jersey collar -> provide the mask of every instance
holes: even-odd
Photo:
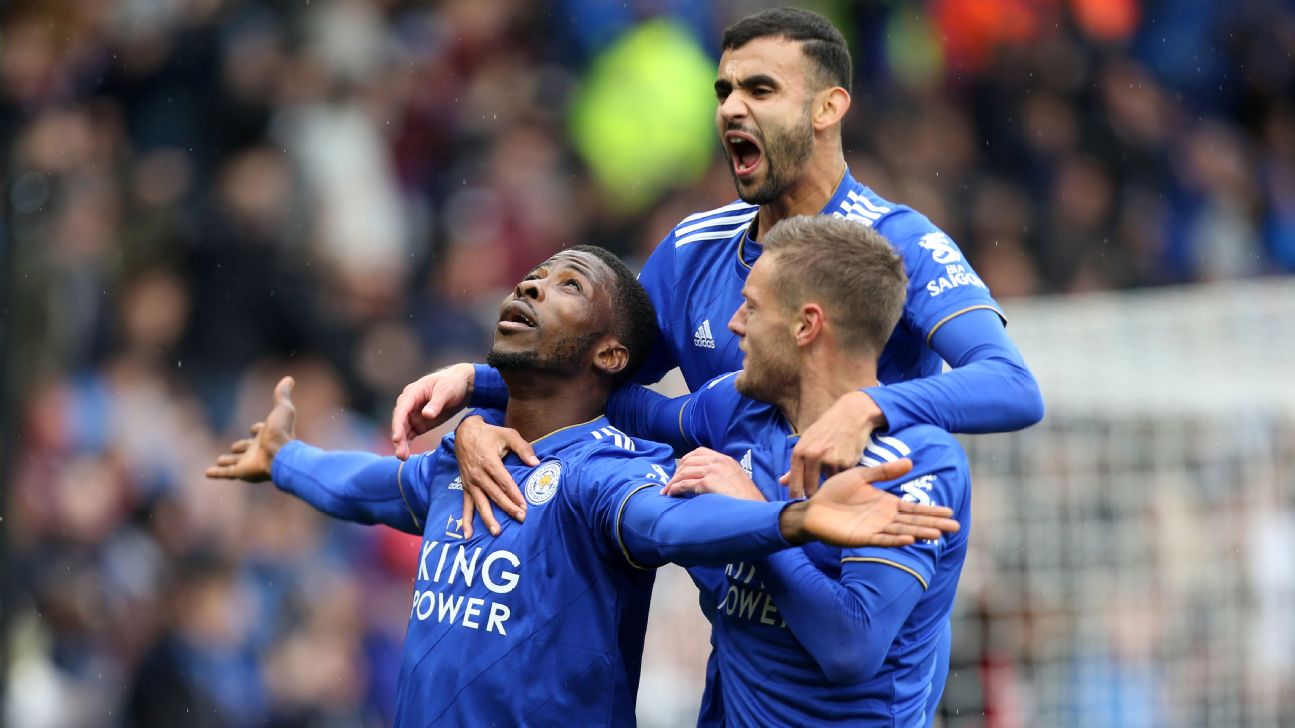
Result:
[[[758,225],[758,213],[749,226],[745,228],[738,239],[737,256],[737,266],[739,274],[744,278],[747,274],[762,251],[763,246],[751,236],[751,232]],[[834,211],[840,210],[843,203],[847,201],[849,193],[858,189],[860,185],[852,176],[847,166],[832,196],[818,214],[830,214]]]
[[[590,439],[592,433],[609,426],[605,416],[600,415],[592,420],[558,429],[531,442],[537,457],[542,458],[553,455],[578,442]],[[509,457],[517,457],[510,453]]]

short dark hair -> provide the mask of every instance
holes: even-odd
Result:
[[[774,225],[765,237],[763,254],[776,256],[778,267],[774,287],[785,308],[795,309],[810,301],[820,302],[833,324],[843,347],[858,354],[880,355],[902,315],[906,296],[907,279],[902,260],[887,240],[877,231],[860,223],[826,215],[788,217]]]
[[[588,253],[596,257],[610,269],[615,279],[612,297],[614,334],[628,350],[629,360],[626,367],[619,372],[615,378],[617,384],[628,381],[643,363],[659,335],[655,309],[647,293],[635,275],[619,257],[607,249],[592,245],[572,246],[571,251]]]
[[[727,28],[722,36],[722,50],[738,49],[755,39],[767,37],[781,37],[802,43],[802,52],[817,65],[815,76],[829,84],[843,87],[849,92],[852,81],[852,62],[847,43],[839,30],[824,16],[810,11],[794,8],[773,8],[745,17]]]

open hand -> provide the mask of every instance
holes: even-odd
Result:
[[[464,419],[457,428],[454,448],[459,465],[464,494],[463,533],[466,538],[471,538],[474,513],[478,513],[491,534],[498,535],[500,528],[489,503],[494,503],[520,523],[525,518],[526,500],[502,461],[507,452],[516,453],[521,460],[532,467],[539,464],[532,447],[515,429],[488,424],[481,417],[473,416]]]
[[[252,482],[260,482],[270,479],[273,460],[280,448],[294,438],[295,408],[291,400],[291,393],[295,383],[292,377],[283,377],[274,389],[274,406],[264,421],[255,423],[251,429],[251,437],[234,442],[227,453],[218,456],[216,464],[206,469],[205,474],[208,478],[237,479]]]
[[[948,507],[910,503],[889,492],[873,487],[870,483],[897,479],[912,469],[911,460],[902,459],[873,467],[851,468],[828,479],[812,498],[787,507],[780,522],[785,536],[794,544],[816,539],[840,547],[884,546],[889,547],[912,545],[917,540],[936,540],[944,533],[956,532],[961,528]]]
[[[391,437],[396,457],[406,461],[411,453],[411,446],[414,439],[442,424],[462,410],[468,400],[473,382],[474,370],[472,364],[460,363],[433,372],[406,386],[397,399],[392,416]]]

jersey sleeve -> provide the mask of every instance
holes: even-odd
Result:
[[[671,562],[686,566],[698,564],[723,564],[735,559],[765,555],[790,546],[782,536],[778,518],[786,503],[751,502],[710,494],[687,498],[673,498],[659,494],[671,462],[665,448],[659,448],[652,458],[607,447],[587,455],[578,466],[577,503],[615,561],[633,568],[650,569]]]
[[[472,407],[504,409],[508,401],[508,391],[507,386],[498,370],[486,364],[474,364],[473,388],[468,402]]]
[[[692,441],[685,437],[680,426],[682,411],[691,395],[671,398],[637,384],[628,384],[615,389],[609,398],[606,409],[607,420],[614,426],[632,436],[666,444],[672,447],[677,455],[681,455],[693,447]]]
[[[678,365],[674,350],[667,339],[675,327],[674,293],[675,275],[674,234],[672,230],[660,243],[645,263],[638,277],[654,307],[658,326],[658,334],[647,358],[633,377],[634,383],[649,384],[659,381],[665,374]]]
[[[623,386],[613,392],[607,405],[607,417],[614,426],[634,436],[670,445],[678,457],[699,446],[716,448],[723,443],[723,435],[740,398],[731,382],[736,372],[713,379],[693,394],[670,398],[638,385]]]
[[[723,446],[730,425],[744,398],[736,389],[735,382],[738,372],[731,372],[712,379],[689,396],[679,414],[679,432],[693,443],[695,447],[706,447],[718,450]]]
[[[424,517],[430,505],[429,479],[440,450],[413,456],[407,461],[360,452],[329,452],[296,440],[284,446],[277,454],[272,464],[272,480],[279,489],[297,496],[322,512],[340,519],[368,524],[383,524],[414,535],[422,534]]]
[[[884,219],[877,229],[892,243],[903,258],[905,269],[909,279],[903,319],[929,343],[931,337],[944,323],[969,310],[988,309],[1003,317],[1001,309],[954,241],[922,215],[909,209]]]
[[[757,569],[766,588],[773,597],[789,628],[831,682],[841,685],[852,685],[871,679],[882,667],[890,645],[923,593],[921,586],[907,574],[885,565],[869,562],[853,562],[843,569],[840,581],[830,577],[809,559],[804,550],[797,548],[775,553],[758,563]]]
[[[965,539],[969,524],[969,469],[965,454],[955,440],[944,432],[937,437],[905,439],[910,442],[920,442],[911,447],[897,437],[879,437],[865,449],[863,464],[872,465],[908,456],[915,466],[902,480],[874,484],[908,501],[925,505],[942,505],[954,509],[954,518],[960,521],[963,529],[955,534],[945,534],[935,541],[921,541],[909,546],[893,548],[871,547],[842,550],[842,571],[848,570],[852,564],[868,563],[885,565],[907,574],[925,590],[929,588],[934,578],[942,556],[948,548],[951,538]]]
[[[469,411],[465,416],[479,416],[488,424],[500,427],[504,426],[506,412],[504,408],[484,407],[479,407]]]
[[[1004,432],[1025,428],[1043,418],[1044,404],[1038,384],[996,313],[988,310],[972,310],[956,317],[940,327],[931,340],[932,347],[953,369],[942,374],[865,389],[882,411],[891,430],[899,430],[919,424],[930,424],[949,432],[970,433]]]

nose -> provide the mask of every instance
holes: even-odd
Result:
[[[538,301],[542,299],[543,295],[539,278],[532,278],[521,281],[517,286],[515,290],[515,298],[527,298]]]
[[[732,122],[739,122],[747,116],[747,108],[739,93],[733,92],[728,95],[718,106],[717,113],[720,120],[725,126]]]
[[[727,326],[730,331],[739,337],[744,337],[747,320],[745,303],[733,314]]]

